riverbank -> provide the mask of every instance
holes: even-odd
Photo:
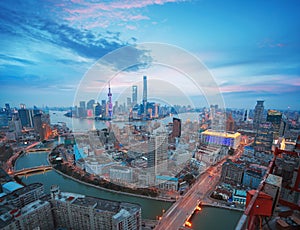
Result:
[[[58,173],[73,180],[86,185],[89,186],[106,191],[111,192],[118,194],[128,195],[130,196],[148,199],[167,202],[172,202],[172,203],[176,201],[175,199],[171,199],[164,197],[159,197],[149,196],[138,194],[121,191],[119,191],[115,189],[111,189],[100,186],[97,184],[90,183],[86,181],[81,180],[77,178],[75,178],[71,175],[65,173],[58,169],[51,161],[51,157],[55,156],[57,154],[53,152],[59,147],[59,145],[54,148],[53,148],[51,152],[49,152],[47,159],[48,164],[52,166],[53,170],[54,170]],[[73,170],[72,172],[74,173],[75,171]]]
[[[79,183],[81,183],[85,185],[89,186],[102,190],[115,193],[118,194],[128,195],[130,196],[137,197],[145,199],[150,199],[154,200],[168,202],[173,203],[177,200],[169,199],[168,199],[157,197],[146,196],[142,195],[129,193],[115,190],[108,189],[103,187],[99,186],[89,183],[83,181],[75,178],[60,171],[56,169],[52,166],[53,170],[61,175],[73,180]]]
[[[202,206],[212,207],[225,209],[237,211],[244,212],[244,209],[235,207],[228,206],[224,204],[217,203],[217,204],[212,203],[202,202]]]

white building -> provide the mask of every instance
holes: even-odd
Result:
[[[132,183],[133,181],[133,172],[132,168],[121,166],[111,166],[109,170],[109,176],[111,181],[114,182],[124,184],[128,183]]]
[[[55,228],[82,229],[87,229],[94,230],[101,229],[124,230],[139,230],[142,228],[141,223],[141,208],[139,205],[122,202],[111,201],[98,198],[90,197],[84,195],[71,193],[66,193],[60,192],[58,186],[52,186],[51,193],[52,198],[51,201],[53,214],[56,224]]]

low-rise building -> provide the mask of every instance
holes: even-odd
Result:
[[[244,171],[245,166],[241,164],[235,163],[230,160],[227,160],[222,166],[222,168],[221,181],[229,183],[234,183],[241,184],[242,182]]]
[[[244,205],[246,204],[246,198],[247,194],[245,190],[240,190],[234,189],[232,196],[232,199],[234,203],[236,203]]]
[[[173,191],[178,191],[178,178],[174,177],[166,176],[162,176],[158,175],[157,177],[156,175],[156,183],[158,188],[162,190]]]
[[[123,184],[132,183],[133,181],[133,172],[132,168],[128,167],[120,166],[111,166],[109,170],[109,176],[111,181],[117,183]]]

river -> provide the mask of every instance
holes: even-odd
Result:
[[[55,184],[59,185],[61,191],[65,191],[84,194],[87,195],[111,200],[137,203],[141,205],[142,209],[142,217],[148,219],[153,219],[162,214],[162,209],[166,210],[173,204],[169,202],[159,201],[149,199],[130,196],[102,190],[83,184],[68,178],[54,171],[49,171],[43,174],[37,174],[22,178],[22,181],[26,184],[37,182],[40,182],[44,184],[45,192],[49,194],[51,185]],[[234,229],[242,213],[237,211],[233,211],[224,209],[209,207],[203,207],[202,211],[195,215],[192,220],[194,230],[203,229],[223,230],[224,229]],[[15,169],[19,170],[20,169],[47,164],[47,158],[48,152],[35,152],[22,155],[16,162]],[[99,128],[103,125],[104,128],[106,123],[99,121],[73,119],[73,123],[77,121],[77,125],[82,127],[81,131],[87,130],[94,125]],[[50,112],[52,123],[65,122],[68,127],[72,128],[72,119],[70,118],[64,117],[62,112]],[[191,120],[197,119],[196,115],[192,113],[193,117]],[[185,117],[191,117],[190,115],[185,115]]]
[[[22,178],[22,181],[26,184],[37,182],[40,182],[44,184],[45,192],[50,194],[50,188],[52,184],[56,184],[60,186],[61,191],[69,192],[78,193],[101,198],[118,201],[124,201],[129,202],[136,203],[140,204],[142,208],[143,218],[150,219],[154,219],[161,214],[163,209],[168,209],[173,203],[146,199],[120,194],[115,193],[106,191],[89,186],[78,182],[68,178],[52,170],[45,173],[37,174]],[[47,165],[47,158],[48,152],[34,152],[22,155],[16,162],[15,169],[17,170],[36,166],[41,165]]]

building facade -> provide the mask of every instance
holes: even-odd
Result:
[[[264,105],[263,106],[264,101],[262,100],[258,100],[254,110],[253,127],[254,129],[258,129],[259,125],[262,123],[263,119]]]
[[[51,200],[54,220],[56,220],[55,227],[58,228],[79,229],[104,230],[108,229],[119,230],[123,229],[132,230],[137,230],[141,229],[141,207],[138,205],[127,203],[112,201],[71,193],[60,193],[58,186],[52,186],[51,191]]]
[[[239,164],[235,163],[230,160],[227,160],[222,166],[221,182],[222,181],[228,183],[235,183],[241,184],[242,182],[244,171],[244,167],[246,166]]]
[[[221,132],[209,130],[205,130],[207,131],[202,132],[200,138],[200,142],[204,144],[210,144],[224,146],[230,147],[234,149],[238,149],[237,148],[240,144],[241,138],[241,134],[237,132],[232,134],[232,133]]]

